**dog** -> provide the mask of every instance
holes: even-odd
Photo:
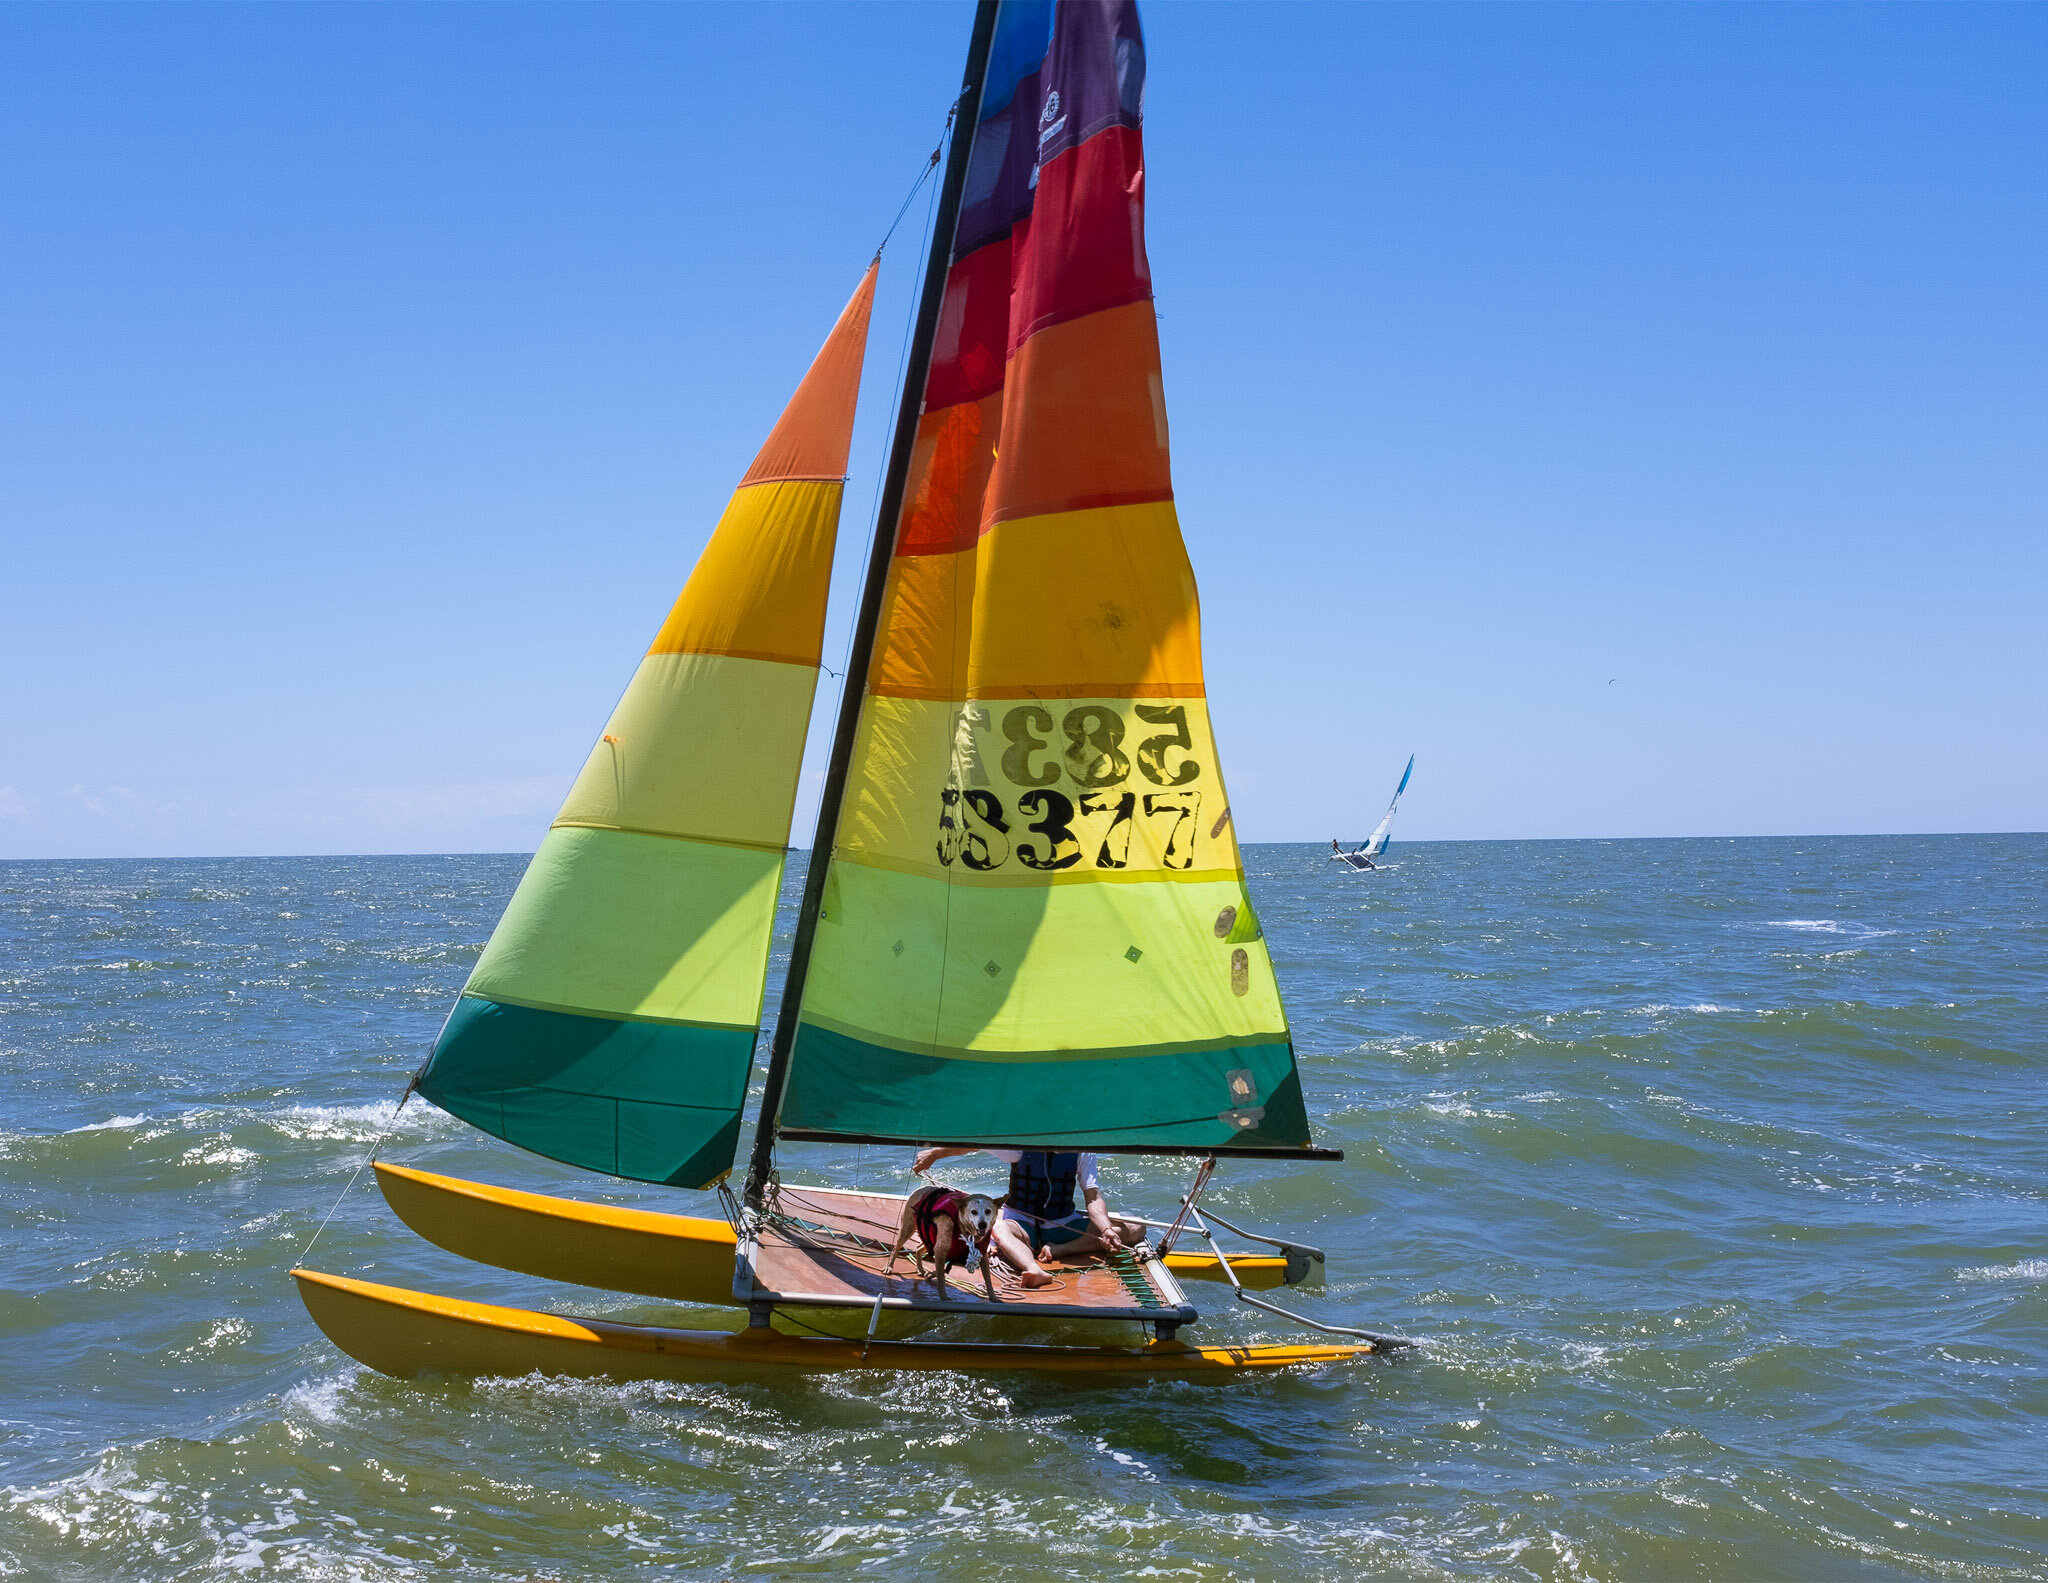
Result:
[[[906,1199],[884,1276],[892,1275],[897,1259],[915,1234],[932,1257],[940,1299],[947,1298],[946,1274],[950,1264],[960,1262],[970,1273],[980,1267],[988,1300],[997,1302],[989,1244],[996,1217],[996,1206],[989,1197],[931,1183],[917,1189]],[[922,1260],[914,1248],[911,1255],[921,1264]]]

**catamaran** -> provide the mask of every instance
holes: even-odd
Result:
[[[716,1218],[616,1208],[376,1162],[386,1202],[420,1236],[473,1262],[621,1293],[745,1311],[744,1327],[697,1330],[511,1309],[296,1268],[313,1319],[344,1352],[390,1375],[557,1374],[686,1378],[754,1370],[950,1368],[1218,1375],[1383,1352],[1400,1338],[1312,1321],[1257,1296],[1314,1274],[1318,1249],[1238,1229],[1202,1201],[1219,1160],[1341,1160],[1315,1145],[1271,958],[1247,885],[1206,703],[1195,584],[1177,523],[1143,217],[1143,45],[1134,0],[980,0],[947,142],[931,246],[752,1148],[739,1194],[729,1188],[762,1021],[771,935],[821,651],[829,578],[877,268],[871,266],[733,497],[594,747],[408,1091],[520,1149],[618,1179],[714,1192]],[[1185,1157],[1193,1176],[1148,1258],[1127,1249],[1049,1267],[1050,1285],[951,1283],[888,1258],[903,1197],[784,1180],[786,1151],[812,1143],[1022,1149]],[[1143,1344],[1120,1346],[876,1335],[884,1313],[1136,1323]],[[1339,1339],[1296,1345],[1197,1345],[1176,1334],[1199,1319],[1182,1281],[1225,1281],[1236,1299]]]
[[[1333,840],[1332,860],[1343,864],[1352,871],[1360,872],[1375,868],[1373,860],[1383,854],[1390,845],[1391,832],[1400,799],[1406,788],[1414,766],[1414,755],[1411,754],[1385,814],[1366,842],[1348,854]]]

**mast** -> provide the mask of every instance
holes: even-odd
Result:
[[[781,1104],[856,733],[884,597],[945,287],[952,260],[952,246],[983,94],[999,0],[978,0],[961,93],[955,104],[949,148],[899,408],[827,771],[796,930],[772,1039],[762,1103],[744,1190],[744,1203],[757,1209],[763,1202]]]

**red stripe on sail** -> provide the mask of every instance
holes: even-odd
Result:
[[[1143,139],[1138,129],[1116,126],[1059,155],[1042,168],[1033,212],[1015,226],[1010,245],[1012,254],[1008,349],[1013,353],[1026,338],[1053,323],[1151,297],[1152,289],[1144,242]]]
[[[979,400],[1002,388],[1009,341],[1012,245],[1007,236],[955,262],[950,271],[935,336],[931,364],[924,393],[927,413],[962,402]]]

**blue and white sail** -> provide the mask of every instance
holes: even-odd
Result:
[[[1385,852],[1390,844],[1390,837],[1400,799],[1408,784],[1414,765],[1414,756],[1411,754],[1391,801],[1382,819],[1361,851],[1366,858],[1375,858]]]

